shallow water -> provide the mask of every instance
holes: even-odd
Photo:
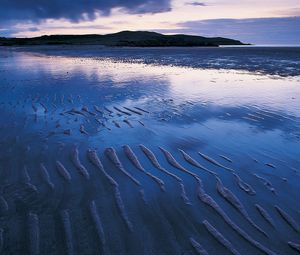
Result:
[[[39,53],[51,56],[74,56],[91,57],[101,59],[108,59],[131,63],[140,63],[161,65],[182,66],[195,68],[218,69],[228,69],[243,70],[266,74],[277,75],[285,77],[292,76],[300,76],[300,47],[281,47],[283,46],[274,47],[258,46],[254,47],[250,46],[210,48],[200,47],[173,47],[163,48],[159,47],[155,48],[125,48],[118,47],[112,48],[97,46],[90,46],[86,47],[80,46],[48,46],[20,47],[12,48],[16,51],[23,51]]]
[[[288,244],[289,240],[299,244],[300,210],[299,198],[300,130],[300,77],[285,71],[287,65],[282,65],[279,76],[254,72],[237,64],[223,69],[202,69],[184,64],[178,49],[168,53],[169,63],[149,61],[149,55],[153,56],[153,49],[129,50],[125,49],[95,50],[94,58],[92,49],[86,48],[79,50],[51,47],[47,48],[0,48],[0,108],[1,146],[0,163],[0,242],[1,254],[197,254],[195,242],[210,254],[230,254],[230,247],[243,254],[298,254]],[[207,171],[216,173],[221,182],[234,196],[224,197],[217,189],[217,177]],[[209,230],[206,221],[228,241],[231,246],[226,248]],[[123,145],[129,145],[143,168],[137,169],[125,150]],[[153,152],[160,165],[155,168],[141,147],[141,143]],[[96,151],[103,168],[92,161],[88,149]],[[261,206],[271,218],[273,225],[264,218],[255,205]],[[203,198],[202,194],[208,194],[215,202],[216,207]],[[295,223],[280,214],[275,206],[281,208]],[[180,150],[186,152],[194,161],[194,166],[183,154]],[[183,186],[190,204],[181,197]],[[79,154],[79,163],[76,159],[76,147]],[[277,54],[286,57],[284,51]],[[243,206],[239,211],[236,203]],[[200,178],[204,187],[198,185]],[[195,161],[204,168],[195,166]],[[143,51],[145,58],[140,61]],[[125,53],[131,57],[124,58]]]

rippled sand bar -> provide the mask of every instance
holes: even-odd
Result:
[[[257,66],[253,63],[243,61],[243,49],[235,49],[236,55],[230,63],[227,49],[221,51],[205,65],[197,61],[204,53],[198,49],[168,49],[167,54],[153,61],[161,49],[114,49],[80,48],[68,49],[60,46],[44,47],[33,48],[0,48],[0,55],[0,233],[0,254],[102,254],[111,255],[130,254],[168,255],[209,254],[213,255],[238,254],[248,255],[257,254],[299,254],[300,234],[300,77],[297,73],[297,55],[285,63],[266,54],[264,62]],[[251,48],[250,52],[259,60],[260,55]]]

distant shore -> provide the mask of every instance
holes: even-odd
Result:
[[[141,31],[123,31],[118,33],[103,35],[98,35],[94,34],[88,35],[48,35],[30,38],[0,38],[0,46],[20,46],[43,45],[99,45],[115,47],[180,47],[218,47],[222,45],[248,45],[236,40],[227,38],[217,37],[210,38],[199,36],[179,34],[175,35],[166,35],[153,32]]]

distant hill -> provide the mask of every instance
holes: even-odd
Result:
[[[91,34],[89,35],[48,35],[30,38],[0,38],[0,46],[15,46],[38,45],[93,45],[116,46],[139,47],[159,47],[176,46],[180,47],[199,46],[206,46],[216,47],[220,45],[243,45],[243,43],[237,40],[219,37],[209,38],[198,36],[180,34],[174,35],[166,35],[154,32],[140,31],[123,31],[117,33],[102,35]]]

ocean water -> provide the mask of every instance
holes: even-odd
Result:
[[[275,47],[254,46],[209,48],[202,47],[184,48],[177,47],[163,48],[119,48],[121,47],[110,48],[99,46],[71,46],[38,46],[25,48],[20,47],[13,50],[39,53],[51,56],[60,56],[89,57],[107,60],[108,59],[125,62],[175,66],[211,69],[224,69],[245,70],[258,73],[283,76],[285,77],[292,76],[300,76],[300,47],[295,46],[285,47],[281,46]]]
[[[46,46],[24,48],[0,48],[0,192],[0,254],[167,254],[246,254],[297,254],[297,247],[300,243],[300,112],[300,48],[173,48],[163,49]]]

